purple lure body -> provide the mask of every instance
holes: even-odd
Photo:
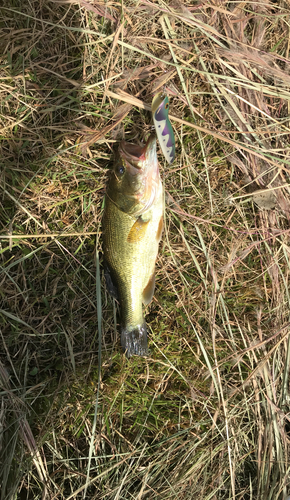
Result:
[[[154,124],[158,140],[163,153],[165,157],[169,164],[173,163],[175,156],[175,141],[173,129],[168,116],[169,112],[169,103],[168,98],[164,93],[159,93],[153,98],[152,105],[152,111]]]

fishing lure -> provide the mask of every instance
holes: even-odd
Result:
[[[152,111],[154,124],[158,140],[164,155],[169,164],[173,163],[175,156],[175,141],[173,129],[168,116],[169,112],[169,101],[167,97],[162,91],[154,96],[152,103]]]

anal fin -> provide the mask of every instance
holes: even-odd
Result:
[[[142,300],[145,305],[149,304],[153,298],[155,286],[155,269],[147,284],[143,291],[142,296]]]

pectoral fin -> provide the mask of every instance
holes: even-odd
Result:
[[[145,235],[147,227],[150,221],[151,220],[145,221],[140,217],[139,217],[134,224],[131,229],[128,235],[127,240],[129,243],[135,243],[141,241]]]
[[[152,299],[154,294],[155,284],[155,269],[147,284],[143,291],[142,298],[143,303],[146,305],[150,303]]]

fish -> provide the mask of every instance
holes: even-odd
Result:
[[[103,248],[105,275],[108,291],[119,301],[121,318],[120,323],[122,349],[129,358],[134,355],[143,356],[148,356],[147,328],[143,314],[142,303],[146,305],[152,300],[155,286],[155,266],[159,244],[163,229],[164,197],[156,150],[156,134],[151,134],[146,144],[142,146],[123,141],[120,144],[117,157],[110,176],[105,197],[105,205],[103,219]]]
[[[175,141],[173,129],[169,117],[169,101],[167,95],[161,92],[154,96],[151,107],[152,111],[154,125],[159,143],[163,153],[168,163],[170,164],[174,161],[175,155]]]

